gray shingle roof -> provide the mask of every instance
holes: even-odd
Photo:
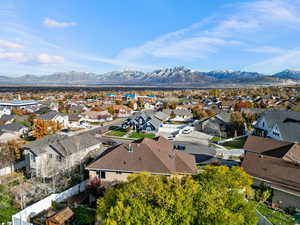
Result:
[[[259,120],[263,119],[264,117],[268,127],[271,128],[275,125],[273,124],[278,124],[284,122],[287,118],[295,120],[300,122],[300,112],[295,111],[279,110],[275,110],[277,111],[272,111],[264,112],[261,116]]]
[[[63,115],[60,113],[55,111],[51,111],[38,117],[39,119],[50,120],[54,119],[57,115]]]
[[[72,155],[72,154],[82,150],[96,145],[100,143],[99,140],[90,134],[86,133],[82,133],[82,134],[71,136],[61,139],[57,140],[53,143],[50,143],[50,146],[64,156]]]
[[[22,146],[24,147],[22,148],[29,149],[35,154],[38,155],[42,153],[46,152],[46,149],[49,144],[54,142],[60,139],[62,139],[66,137],[66,135],[52,134],[50,135],[48,135],[41,139],[30,142]]]
[[[25,128],[25,126],[20,123],[16,122],[14,122],[12,123],[0,126],[0,130],[7,131],[17,132],[23,128]]]
[[[226,123],[230,123],[231,121],[231,113],[223,112],[222,112],[218,114],[217,113],[216,118],[217,118]]]

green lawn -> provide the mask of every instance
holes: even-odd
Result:
[[[111,136],[116,136],[120,137],[124,136],[127,132],[122,130],[112,130],[108,132],[107,131],[106,135]]]
[[[222,137],[213,137],[209,140],[212,142],[217,142],[221,140],[222,140],[226,139]]]
[[[153,139],[155,136],[155,134],[149,133],[142,133],[138,132],[134,132],[128,137],[130,138],[139,139],[144,138],[148,138]]]
[[[257,208],[259,212],[265,216],[269,221],[275,225],[293,225],[295,224],[295,220],[290,216],[281,212],[274,210],[270,208],[265,204],[258,204]]]
[[[83,206],[79,206],[77,207],[72,209],[75,215],[73,223],[75,225],[85,225],[94,224],[95,222],[95,217],[96,213],[94,209],[88,208]]]
[[[230,141],[220,144],[221,145],[228,149],[238,149],[243,148],[244,145],[246,141],[246,138],[242,138],[238,139],[235,140],[231,141]]]

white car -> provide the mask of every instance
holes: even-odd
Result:
[[[191,133],[192,130],[190,129],[185,129],[181,132],[184,134],[188,134]]]

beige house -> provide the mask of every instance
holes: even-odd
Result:
[[[45,178],[49,178],[63,171],[69,170],[79,165],[84,162],[85,157],[91,152],[98,149],[102,148],[102,144],[93,136],[87,133],[83,133],[81,134],[72,136],[62,135],[52,134],[54,135],[49,135],[39,140],[28,143],[23,146],[24,150],[25,157],[26,163],[26,172],[31,176],[33,176]]]
[[[91,178],[96,176],[100,178],[104,181],[112,182],[113,181],[126,181],[128,176],[133,173],[149,172],[153,174],[165,175],[169,176],[175,174],[192,174],[196,173],[196,165],[194,156],[188,154],[174,149],[172,143],[163,137],[159,137],[155,139],[142,139],[126,144],[122,144],[112,149],[108,150],[101,155],[101,157],[86,167],[89,172]]]
[[[254,182],[254,186],[259,187],[263,184],[268,186],[273,190],[272,199],[272,204],[284,209],[287,208],[300,208],[300,144],[296,143],[280,141],[273,139],[254,136],[249,136],[245,144],[244,148],[246,152],[242,165],[243,169],[253,177]]]

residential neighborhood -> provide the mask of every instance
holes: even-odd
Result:
[[[131,182],[133,174],[149,174],[168,177],[198,176],[203,168],[215,167],[242,168],[253,180],[252,187],[256,194],[263,193],[266,198],[260,207],[266,207],[270,210],[281,210],[282,215],[292,220],[300,207],[300,172],[299,168],[300,112],[282,104],[269,105],[258,102],[273,100],[273,96],[257,99],[256,94],[252,97],[250,89],[233,90],[242,93],[236,98],[232,90],[224,89],[217,92],[203,90],[193,91],[174,91],[164,92],[156,91],[127,93],[109,92],[66,93],[54,92],[39,94],[31,93],[32,100],[22,100],[22,94],[15,95],[18,100],[2,100],[0,134],[1,159],[0,178],[1,184],[8,185],[20,212],[12,216],[13,225],[18,225],[24,222],[36,223],[39,219],[43,220],[42,224],[54,223],[61,216],[72,222],[78,212],[77,208],[71,204],[56,208],[48,204],[46,208],[32,209],[48,199],[58,198],[57,202],[68,202],[76,196],[84,203],[80,205],[91,214],[95,220],[94,203],[106,189],[110,189],[121,182]],[[277,90],[279,96],[293,90],[298,90],[298,86]],[[268,88],[255,89],[257,93],[264,93]],[[2,98],[14,96],[1,93]],[[22,214],[22,221],[16,218]],[[52,217],[45,216],[48,212]],[[26,99],[31,94],[27,92]]]

